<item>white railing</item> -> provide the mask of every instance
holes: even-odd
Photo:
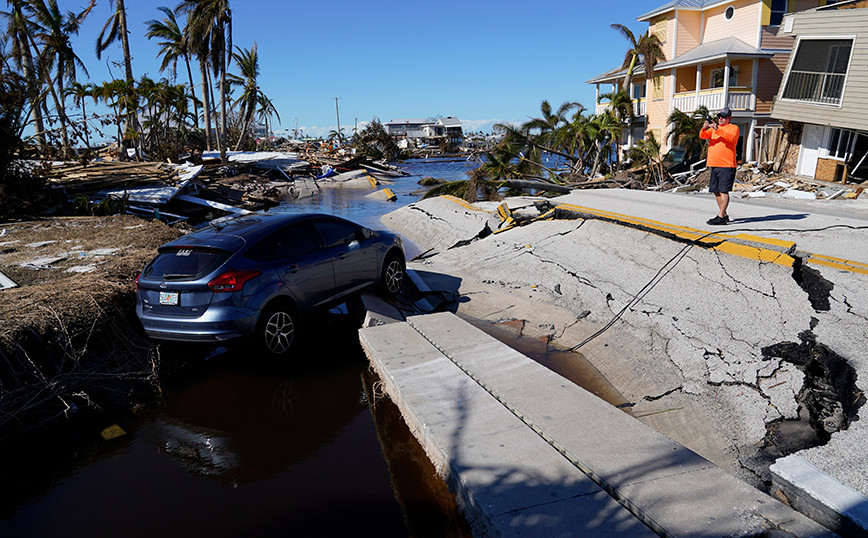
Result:
[[[750,89],[730,89],[728,103],[724,104],[724,93],[722,88],[720,89],[704,90],[675,94],[673,98],[674,108],[687,113],[692,112],[701,106],[705,106],[709,111],[715,111],[727,106],[734,111],[747,111],[752,110],[752,93]]]
[[[845,78],[845,74],[808,72],[802,71],[791,71],[786,83],[783,98],[826,104],[840,104]]]
[[[633,99],[633,109],[634,117],[644,117],[646,113],[646,104],[645,99]],[[595,114],[599,115],[606,111],[610,105],[607,101],[607,103],[597,103],[595,110]]]

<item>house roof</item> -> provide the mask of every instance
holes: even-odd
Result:
[[[586,81],[586,83],[591,84],[610,82],[614,82],[626,76],[627,70],[628,69],[619,67],[605,72]],[[641,73],[644,74],[644,69],[643,64],[639,63],[634,68],[634,78]]]
[[[427,119],[393,119],[386,123],[386,125],[403,125],[407,124],[414,125],[421,125],[425,124],[430,123]]]
[[[774,55],[751,46],[735,37],[728,37],[723,39],[704,43],[673,59],[657,64],[654,69],[663,69],[703,63],[715,60],[722,60],[728,57],[757,58],[770,58]]]
[[[461,120],[456,117],[446,117],[439,120],[439,121],[443,126],[450,127],[462,127]]]
[[[639,21],[645,21],[662,14],[676,9],[687,10],[700,11],[716,5],[730,2],[732,0],[672,0],[653,10],[636,18]]]
[[[704,43],[673,59],[656,64],[654,68],[656,70],[686,66],[718,60],[723,60],[728,57],[753,58],[771,58],[773,54],[757,49],[734,37],[729,37],[722,39]],[[616,68],[585,81],[590,84],[614,82],[625,77],[627,70],[623,68]],[[644,77],[644,64],[638,64],[634,70],[634,79]]]

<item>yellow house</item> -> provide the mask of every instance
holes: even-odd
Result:
[[[625,128],[622,143],[628,145],[652,131],[665,152],[670,146],[668,116],[677,109],[688,114],[703,105],[713,114],[727,105],[733,112],[732,121],[740,127],[739,158],[746,161],[753,160],[753,138],[757,127],[773,123],[770,113],[795,40],[791,35],[777,36],[785,14],[835,3],[831,0],[672,0],[636,19],[649,24],[648,32],[658,35],[666,60],[655,65],[648,80],[643,64],[636,67],[629,92],[633,99],[635,117],[631,128]],[[600,103],[600,93],[618,90],[626,77],[626,69],[615,69],[586,81],[597,86],[597,113],[605,109],[607,103]]]

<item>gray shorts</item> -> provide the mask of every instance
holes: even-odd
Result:
[[[731,191],[734,184],[736,168],[728,167],[711,167],[709,183],[709,192],[714,193],[727,193]]]

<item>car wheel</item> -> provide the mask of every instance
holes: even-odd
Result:
[[[403,286],[405,275],[405,265],[400,256],[393,254],[387,258],[383,268],[381,287],[388,295],[394,295],[400,292]]]
[[[271,308],[264,312],[260,320],[257,337],[259,344],[268,355],[281,358],[288,356],[293,347],[296,337],[297,322],[295,313],[289,308],[284,306]]]

